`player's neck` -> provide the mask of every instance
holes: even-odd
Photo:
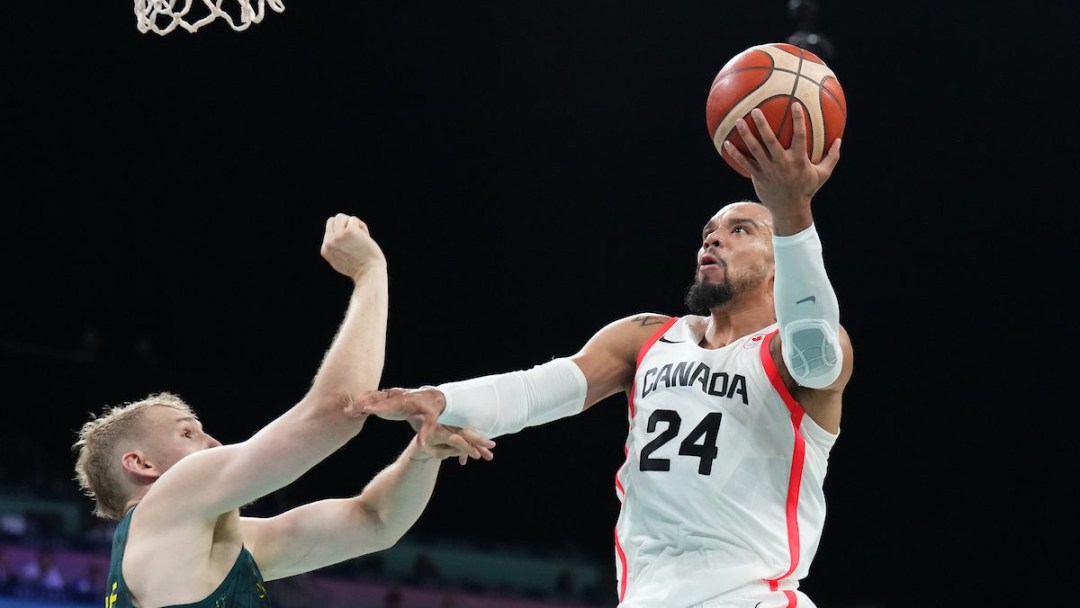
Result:
[[[128,513],[138,505],[141,500],[142,496],[134,497],[126,502],[123,512],[126,514]]]
[[[738,339],[761,329],[775,322],[775,313],[772,306],[762,306],[757,303],[753,305],[739,305],[732,302],[724,306],[712,309],[707,324],[700,346],[709,349],[720,348]]]

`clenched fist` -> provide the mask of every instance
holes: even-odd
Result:
[[[357,217],[339,213],[327,220],[323,242],[321,248],[321,254],[337,272],[355,280],[374,264],[385,265],[386,261],[382,250],[370,235],[366,224]]]

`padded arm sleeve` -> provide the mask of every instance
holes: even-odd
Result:
[[[783,358],[792,376],[799,385],[818,389],[827,387],[839,377],[842,364],[842,353],[839,343],[839,307],[837,298],[825,270],[821,243],[812,223],[808,228],[794,235],[773,237],[775,264],[774,298],[777,318],[781,333]]]
[[[490,438],[517,432],[526,427],[539,425],[583,411],[587,390],[587,380],[579,367],[568,358],[558,358],[527,370],[511,372],[461,381],[445,383],[435,387],[445,395],[447,405],[438,420],[442,424],[471,428]]]

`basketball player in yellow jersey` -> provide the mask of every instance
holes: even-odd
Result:
[[[377,387],[383,368],[387,311],[387,273],[384,255],[360,219],[339,213],[326,222],[321,253],[334,269],[354,282],[348,310],[307,394],[298,402],[245,441],[224,446],[206,432],[188,404],[172,393],[160,393],[108,410],[84,423],[78,435],[76,473],[81,487],[95,502],[94,514],[117,522],[105,599],[107,608],[187,606],[193,608],[252,608],[271,605],[263,582],[299,574],[392,546],[418,520],[430,497],[442,459],[456,455],[463,464],[468,457],[490,459],[492,443],[467,430],[455,432],[440,426],[433,441],[423,446],[414,440],[355,497],[314,501],[269,518],[241,517],[240,508],[289,484],[359,434],[366,418],[347,416],[342,408],[354,398]],[[244,402],[244,415],[261,411]]]
[[[640,314],[612,322],[591,338],[578,353],[522,370],[412,390],[394,389],[374,394],[346,409],[355,414],[409,420],[423,441],[440,423],[473,428],[492,438],[574,414],[620,391],[628,396],[629,422],[625,462],[617,473],[616,492],[621,502],[615,550],[620,608],[814,608],[813,602],[799,589],[818,547],[826,515],[823,485],[830,451],[840,431],[842,393],[852,374],[853,350],[847,333],[839,324],[839,304],[825,270],[821,246],[811,212],[811,200],[839,163],[839,139],[816,165],[808,158],[803,107],[793,104],[794,133],[789,149],[782,146],[758,109],[751,112],[762,141],[757,141],[743,120],[736,125],[751,155],[747,157],[729,144],[726,151],[748,172],[760,201],[728,204],[707,221],[702,232],[695,281],[686,298],[693,315]]]

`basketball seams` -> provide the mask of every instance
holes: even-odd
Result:
[[[846,105],[840,85],[833,71],[819,58],[807,51],[789,44],[775,43],[751,47],[730,60],[714,79],[710,91],[707,122],[720,119],[711,135],[716,148],[730,165],[734,162],[723,149],[724,140],[731,140],[746,154],[745,143],[735,129],[736,122],[746,116],[756,107],[761,106],[781,143],[792,136],[791,104],[794,99],[800,101],[806,110],[809,156],[813,162],[819,162],[826,152],[827,138],[839,137],[846,121]],[[827,121],[839,119],[836,133],[830,133]],[[724,101],[714,105],[713,98]],[[757,126],[750,124],[755,134]],[[745,175],[743,171],[731,165]]]
[[[797,54],[786,48],[763,44],[758,50],[768,55],[772,60],[776,71],[791,72],[794,76],[794,82],[790,91],[793,98],[801,101],[806,109],[810,130],[811,160],[818,163],[824,152],[825,128],[824,114],[820,99],[824,88],[823,83],[830,78],[835,78],[834,73],[826,65],[810,60],[801,49]],[[782,131],[790,116],[790,103],[776,130]],[[817,90],[806,90],[806,86],[812,86]]]
[[[818,162],[823,154],[825,137],[825,120],[820,95],[821,88],[814,85],[806,85],[806,87],[813,86],[817,91],[806,91],[803,95],[796,94],[796,98],[800,100],[806,110],[806,114],[810,127],[810,136],[811,158],[812,162]],[[805,83],[806,79],[800,79],[798,83]]]
[[[771,99],[788,95],[764,89],[774,79],[771,75],[726,112],[724,119],[719,124],[714,134],[714,143],[722,153],[722,144],[735,128],[735,123],[744,116],[748,115],[753,108]]]

